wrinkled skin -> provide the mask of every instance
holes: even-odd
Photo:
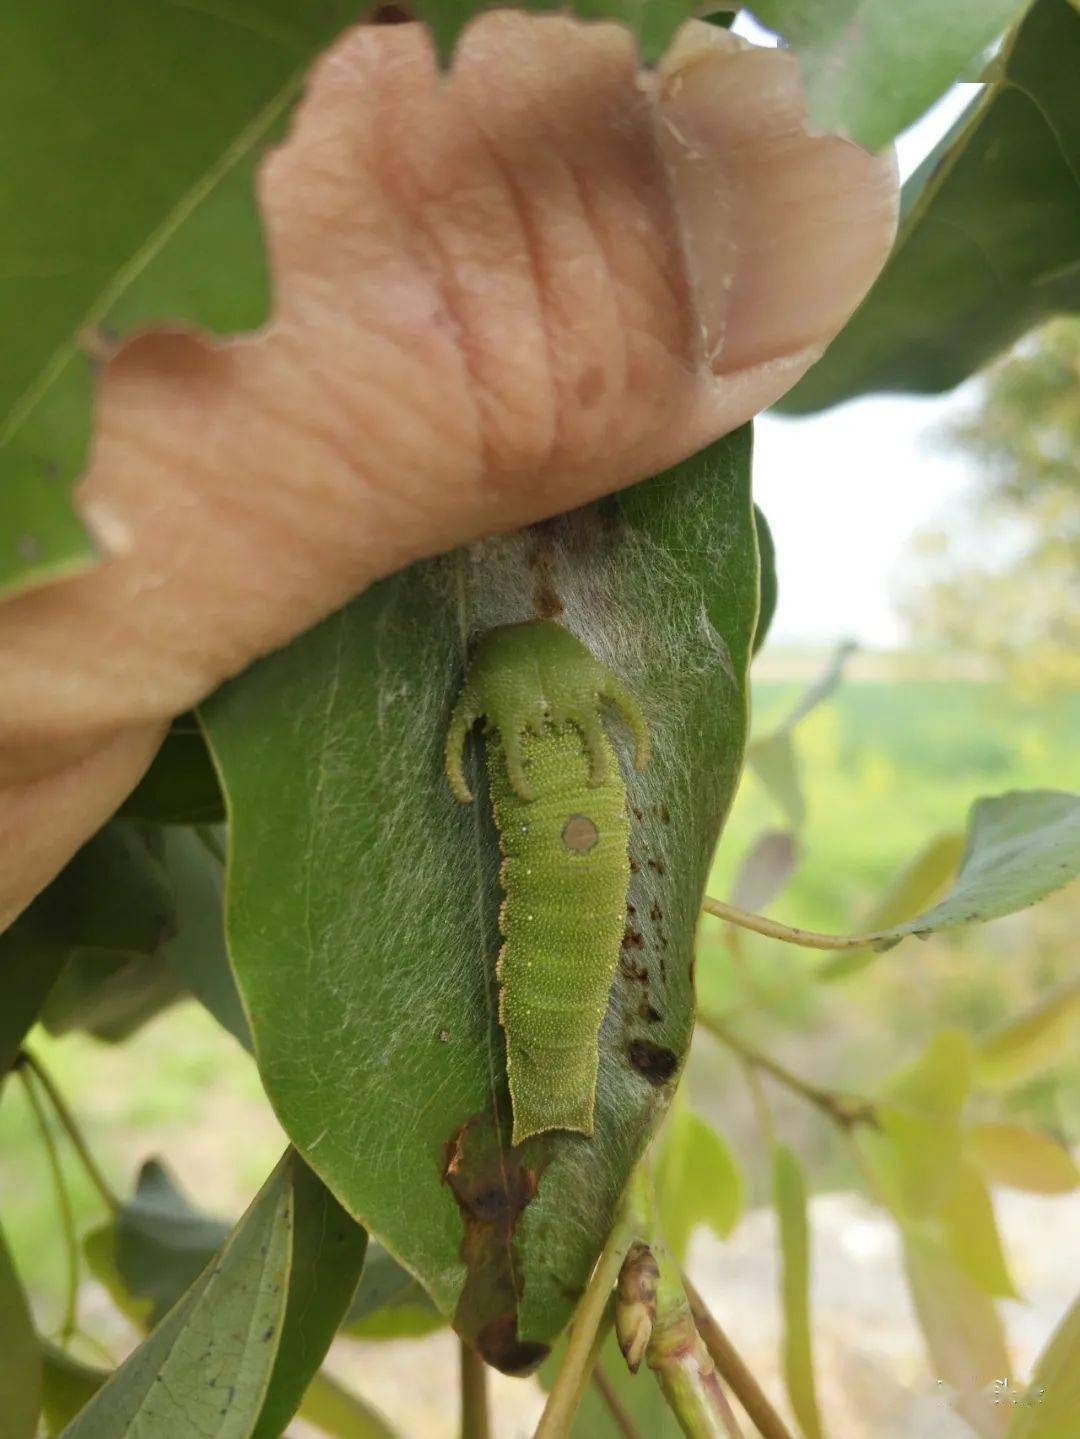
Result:
[[[893,165],[840,140],[807,135],[796,60],[776,51],[752,50],[711,27],[688,26],[658,73],[639,74],[630,38],[617,27],[503,13],[482,18],[463,37],[451,77],[441,82],[421,26],[363,27],[349,31],[317,67],[287,141],[262,164],[259,187],[277,296],[273,319],[259,335],[216,344],[197,336],[157,332],[132,339],[105,366],[92,457],[77,499],[107,558],[95,571],[0,606],[0,925],[11,919],[125,797],[152,758],[168,720],[260,655],[290,640],[381,576],[420,557],[567,509],[675,463],[766,407],[798,379],[861,298],[882,264],[896,223]]]

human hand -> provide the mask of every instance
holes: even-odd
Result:
[[[709,26],[689,25],[657,73],[639,74],[630,38],[617,27],[504,13],[484,16],[464,35],[451,76],[440,81],[424,31],[416,25],[354,28],[320,62],[287,142],[264,163],[259,189],[277,295],[272,321],[260,334],[224,343],[159,331],[126,343],[102,372],[96,440],[78,502],[106,557],[95,571],[0,606],[0,927],[11,919],[125,797],[152,758],[168,721],[253,660],[308,628],[375,580],[419,557],[568,509],[675,463],[768,406],[799,378],[858,302],[884,261],[896,220],[893,164],[838,139],[808,136],[795,58],[750,47]]]

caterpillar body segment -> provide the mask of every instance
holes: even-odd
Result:
[[[445,764],[453,793],[464,802],[471,800],[462,765],[463,745],[473,722],[484,717],[493,811],[502,849],[500,929],[503,939],[497,970],[516,1143],[552,1128],[592,1134],[598,1063],[598,1034],[608,1000],[624,932],[629,870],[626,793],[615,752],[604,730],[600,707],[605,700],[617,707],[635,734],[637,767],[648,762],[648,731],[642,714],[619,680],[562,626],[546,620],[492,630],[479,644],[450,723]]]

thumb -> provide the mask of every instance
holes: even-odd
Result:
[[[255,658],[311,626],[379,576],[422,556],[572,507],[673,464],[767,406],[798,378],[859,300],[886,256],[896,212],[893,168],[842,140],[808,134],[796,61],[785,53],[753,49],[714,27],[688,25],[658,72],[640,75],[629,37],[617,27],[502,13],[485,16],[466,31],[450,77],[440,77],[420,26],[361,27],[348,33],[317,68],[288,141],[263,164],[259,192],[275,284],[275,314],[263,333],[222,344],[169,332],[135,338],[105,368],[92,461],[78,500],[105,553],[98,569],[0,607],[0,854],[11,857],[0,881],[0,917],[26,902],[123,797],[147,762],[163,723]],[[32,822],[41,842],[24,843]]]

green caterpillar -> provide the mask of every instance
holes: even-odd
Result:
[[[484,717],[493,810],[503,856],[500,878],[505,897],[500,912],[501,949],[497,969],[513,1117],[513,1144],[553,1128],[592,1134],[598,1063],[598,1035],[612,986],[625,926],[625,904],[630,878],[626,792],[616,756],[601,721],[601,704],[615,707],[635,734],[635,767],[642,770],[649,760],[649,730],[639,707],[618,678],[568,631],[550,620],[511,625],[490,631],[479,642],[451,719],[445,750],[446,772],[454,795],[465,804],[473,800],[463,772],[463,746],[473,723]]]

